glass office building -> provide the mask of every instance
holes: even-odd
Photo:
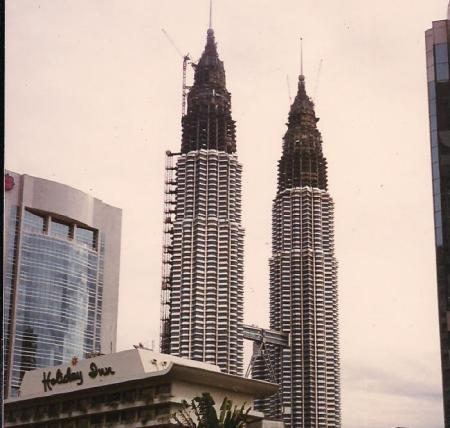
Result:
[[[436,256],[439,318],[441,354],[442,366],[445,426],[450,428],[450,304],[450,79],[449,55],[450,37],[450,25],[449,17],[445,20],[432,22],[432,28],[426,31],[426,54],[431,148],[433,191]]]
[[[4,323],[5,395],[16,397],[25,371],[69,362],[75,357],[81,359],[93,353],[107,353],[115,351],[121,211],[65,185],[8,172],[6,178],[14,184],[6,188],[6,218],[4,272]]]

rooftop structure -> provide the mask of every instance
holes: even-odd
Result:
[[[50,427],[63,427],[70,426],[85,427],[122,426],[133,427],[163,427],[176,426],[170,422],[170,416],[180,408],[183,400],[189,400],[208,391],[219,406],[225,396],[239,407],[245,403],[249,405],[256,396],[260,398],[274,393],[277,389],[277,385],[243,378],[222,373],[217,366],[153,352],[146,349],[134,349],[78,361],[74,360],[71,364],[30,371],[26,373],[22,384],[20,397],[8,400],[5,404],[5,427],[23,427],[38,423]],[[263,415],[256,411],[250,410],[248,427],[281,427],[282,425],[263,421]]]

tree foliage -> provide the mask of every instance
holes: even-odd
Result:
[[[218,416],[214,406],[215,402],[209,393],[203,393],[201,397],[195,397],[189,404],[185,399],[182,403],[182,407],[179,411],[172,415],[172,418],[179,427],[199,428],[245,428],[248,414],[251,408],[249,407],[245,408],[245,402],[239,409],[236,405],[233,407],[233,402],[225,397],[220,407],[220,412]]]

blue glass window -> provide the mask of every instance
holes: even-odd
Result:
[[[437,227],[442,228],[442,212],[440,211],[436,211],[434,215],[435,223],[435,227]]]
[[[442,246],[443,244],[442,228],[438,227],[440,228],[435,228],[435,233],[436,245],[438,246]]]
[[[37,233],[41,233],[45,232],[45,218],[44,216],[33,213],[27,210],[25,210],[24,215],[23,228],[27,231]]]
[[[51,228],[51,235],[62,238],[67,239],[71,238],[71,228],[68,224],[55,220],[52,219]]]
[[[95,248],[95,233],[93,230],[87,229],[79,226],[76,228],[75,237],[76,241],[80,243],[84,244],[90,248]]]
[[[434,100],[430,100],[429,103],[429,115],[432,116],[436,116],[437,111],[436,113],[437,108],[436,105],[436,101]]]
[[[432,101],[430,100],[435,100],[436,98],[435,83],[434,81],[430,81],[429,83],[428,81],[428,94],[430,102]]]
[[[435,60],[436,64],[448,63],[448,45],[445,43],[435,44]]]
[[[433,162],[432,165],[432,173],[433,179],[439,179],[440,176],[439,165],[437,162]]]
[[[433,193],[436,194],[440,194],[440,180],[438,179],[434,179],[433,182]]]
[[[10,217],[6,239],[6,269],[4,278],[3,297],[3,325],[4,339],[3,348],[5,353],[4,358],[9,358],[9,344],[11,332],[12,303],[12,295],[11,291],[13,287],[15,278],[16,254],[16,245],[18,236],[19,218],[20,209],[16,206],[11,207]]]
[[[445,81],[449,80],[449,63],[443,63],[441,64],[436,64],[436,80],[439,82]]]
[[[435,115],[431,116],[430,117],[430,127],[431,131],[436,131],[437,129],[437,119]]]
[[[432,147],[436,147],[438,144],[438,140],[437,131],[432,131],[431,134],[431,145]]]
[[[434,207],[435,211],[441,211],[441,201],[440,194],[435,194],[433,200],[434,198]]]
[[[433,147],[432,147],[431,153],[432,157],[432,162],[434,163],[439,161],[439,151],[437,146]]]

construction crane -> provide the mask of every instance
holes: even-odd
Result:
[[[313,100],[316,105],[317,105],[318,92],[319,80],[322,68],[323,59],[320,59],[315,85],[313,93]]]
[[[286,75],[286,79],[287,85],[288,94],[290,105],[292,104],[292,100],[291,91],[289,75]]]
[[[183,59],[182,90],[182,116],[186,115],[186,104],[187,90],[190,88],[186,84],[187,64],[189,63],[193,64],[188,52],[186,55],[182,53],[168,33],[162,28],[163,35],[164,34],[170,43],[175,49],[182,58]]]

